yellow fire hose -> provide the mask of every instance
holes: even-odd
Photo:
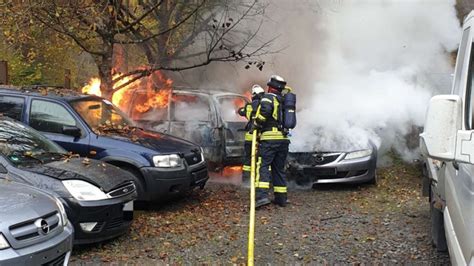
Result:
[[[248,246],[248,266],[254,266],[254,242],[255,220],[255,186],[256,164],[256,154],[257,130],[254,130],[253,133],[252,138],[251,161],[250,184],[250,212],[249,223]]]

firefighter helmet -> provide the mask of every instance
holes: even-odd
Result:
[[[260,85],[256,84],[252,86],[252,94],[253,96],[261,93],[264,93],[264,90]]]
[[[281,76],[276,75],[272,75],[270,78],[270,79],[267,84],[268,86],[278,90],[281,91],[284,89],[287,83]]]

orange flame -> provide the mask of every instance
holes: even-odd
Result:
[[[87,85],[86,85],[82,88],[82,92],[86,94],[101,96],[100,86],[101,82],[99,78],[92,78]]]
[[[115,91],[112,97],[112,102],[121,109],[125,111],[129,108],[130,103],[130,99],[135,91],[140,91],[141,98],[134,102],[134,110],[140,113],[144,113],[154,108],[163,108],[168,105],[171,89],[173,82],[171,79],[167,79],[161,72],[157,71],[151,75],[135,81]],[[87,85],[82,88],[82,93],[100,96],[102,95],[100,89],[100,79],[96,78],[92,78]],[[114,85],[114,89],[119,87],[129,82],[134,77],[125,77],[117,81]],[[114,80],[120,76],[120,73],[113,75]]]

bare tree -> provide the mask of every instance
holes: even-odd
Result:
[[[268,53],[272,40],[260,40],[257,35],[259,31],[259,18],[265,8],[255,0],[165,0],[95,0],[29,0],[29,1],[10,4],[9,12],[20,11],[32,20],[69,38],[81,48],[93,57],[98,68],[102,92],[105,98],[111,98],[114,91],[113,84],[126,77],[130,77],[128,82],[120,86],[125,86],[136,80],[149,75],[158,70],[179,71],[204,66],[214,61],[246,61],[260,68],[264,65],[258,57]],[[116,45],[139,47],[141,52],[146,60],[147,64],[113,79],[113,56]],[[247,30],[245,25],[252,25],[252,30]]]

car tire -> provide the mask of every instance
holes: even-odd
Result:
[[[442,211],[434,207],[434,203],[433,200],[430,200],[430,209],[431,227],[432,243],[434,247],[436,247],[437,251],[442,252],[446,252],[447,250],[447,245],[445,233],[443,214]],[[430,199],[434,198],[433,197],[433,192],[430,192]]]
[[[137,201],[146,200],[145,193],[144,185],[142,180],[142,176],[140,172],[138,170],[128,166],[119,166],[121,169],[126,171],[132,174],[134,178],[134,182],[136,186],[138,198],[137,196]]]
[[[378,172],[374,171],[374,175],[372,179],[367,182],[369,184],[376,185],[378,181],[378,178],[377,173]]]

